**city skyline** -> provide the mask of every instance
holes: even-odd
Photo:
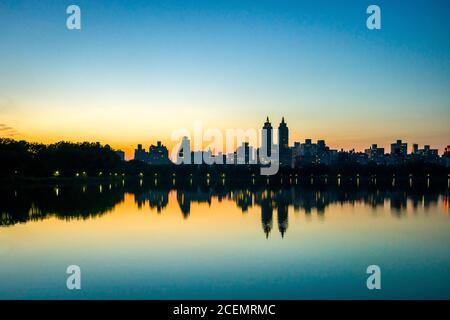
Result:
[[[293,133],[289,140],[296,142],[303,142],[307,140],[316,141],[325,140],[329,146],[336,150],[363,152],[368,148],[375,144],[379,147],[388,150],[395,141],[401,140],[408,143],[408,152],[413,151],[413,145],[425,146],[429,146],[439,151],[439,155],[443,154],[448,148],[448,139],[443,139],[441,143],[437,144],[430,144],[428,138],[417,138],[412,141],[405,138],[393,135],[388,138],[376,141],[368,140],[354,140],[354,145],[350,142],[344,143],[333,143],[334,139],[318,135],[301,135],[297,134],[294,127]],[[86,137],[86,139],[69,139],[62,137],[48,140],[31,137],[28,140],[24,135],[18,134],[12,134],[3,133],[0,129],[0,138],[7,138],[17,140],[25,140],[32,143],[39,143],[50,144],[62,141],[77,143],[95,141],[105,145],[109,145],[114,149],[124,151],[124,160],[130,160],[134,159],[135,150],[137,145],[141,145],[148,147],[158,143],[159,142],[165,145],[169,150],[177,144],[177,141],[173,141],[169,138],[163,139],[155,135],[145,140],[141,139],[125,144],[111,142],[105,140]],[[221,130],[225,133],[226,128]],[[208,151],[206,150],[195,150],[198,151]],[[245,131],[250,128],[244,128]],[[294,146],[291,143],[290,147]]]
[[[449,4],[446,0],[432,7],[422,0],[409,1],[409,5],[391,1],[377,1],[383,12],[383,28],[375,32],[365,27],[367,3],[348,0],[347,5],[326,1],[307,3],[288,1],[265,1],[257,6],[251,1],[233,1],[197,2],[172,0],[164,3],[137,1],[130,4],[117,1],[78,1],[82,16],[82,29],[73,31],[66,29],[66,4],[4,0],[0,5],[0,24],[2,43],[7,50],[0,51],[0,135],[29,141],[50,143],[62,140],[76,141],[99,141],[125,151],[129,160],[137,143],[161,141],[171,149],[170,136],[173,129],[190,128],[197,119],[214,128],[260,128],[260,121],[253,116],[269,114],[278,120],[283,116],[290,120],[292,141],[325,139],[333,148],[362,151],[375,142],[386,149],[394,140],[401,139],[422,145],[430,144],[442,152],[447,145],[450,134],[450,92],[450,50],[446,32],[450,27],[446,14]]]
[[[408,161],[416,162],[420,160],[431,163],[439,163],[447,167],[450,165],[449,157],[450,151],[450,145],[446,146],[442,153],[428,144],[423,145],[423,149],[418,143],[407,144],[408,142],[398,139],[391,143],[389,148],[385,148],[377,144],[373,143],[362,151],[330,148],[324,139],[318,139],[315,144],[312,139],[306,138],[303,143],[299,141],[290,142],[289,127],[283,115],[277,128],[270,120],[268,115],[261,129],[257,131],[260,136],[257,140],[257,145],[251,145],[252,134],[233,137],[233,150],[228,149],[228,141],[220,141],[220,150],[211,150],[211,144],[217,145],[214,138],[206,143],[202,141],[202,148],[196,150],[193,146],[198,146],[197,142],[192,143],[190,136],[184,136],[176,149],[172,149],[172,154],[160,140],[149,146],[148,153],[140,142],[135,150],[133,159],[154,165],[173,163],[180,164],[202,163],[213,164],[258,164],[266,162],[265,157],[269,157],[273,161],[282,167],[295,167],[312,164],[332,165],[344,161],[350,161],[365,165],[372,162],[378,165],[396,165],[403,164]],[[119,150],[120,155],[123,161],[123,151]],[[200,132],[201,139],[206,133]]]
[[[400,144],[401,152],[405,154],[412,154],[426,150],[434,151],[439,156],[447,154],[450,150],[450,144],[445,145],[442,150],[426,143],[421,144],[397,138],[383,145],[376,143],[370,143],[364,146],[360,149],[351,146],[347,149],[326,144],[327,140],[322,138],[313,139],[306,137],[300,140],[292,140],[290,137],[290,131],[284,116],[281,117],[279,127],[272,127],[272,123],[268,115],[264,124],[260,129],[264,130],[268,130],[269,134],[267,138],[266,144],[272,143],[278,147],[281,145],[281,149],[293,149],[297,145],[304,143],[322,144],[333,151],[340,152],[368,153],[370,149],[375,148],[387,155],[393,154],[393,148],[394,144]],[[156,152],[156,157],[162,158],[168,158],[173,161],[176,159],[171,158],[168,146],[173,146],[180,142],[172,140],[167,144],[156,136],[151,142],[145,143],[140,142],[134,145],[130,145],[126,152],[122,149],[114,146],[107,142],[96,141],[96,143],[100,143],[111,148],[120,154],[120,158],[127,161],[135,159],[146,162],[145,158],[151,151]],[[205,147],[211,142],[203,142],[203,149],[197,149],[192,148],[191,152],[211,152]],[[63,139],[53,142],[56,143],[60,142],[81,143],[91,143],[94,141],[79,140],[81,141],[71,141]],[[12,139],[17,141],[24,140],[16,137],[16,135],[2,135],[0,132],[0,138]],[[264,139],[260,137],[256,146],[250,145],[254,152],[258,151]],[[235,144],[235,153],[244,143],[248,145],[248,137],[244,137],[243,144]],[[159,148],[163,148],[163,155],[157,154]],[[31,143],[39,143],[48,144],[41,141],[36,141],[30,140]],[[149,152],[145,152],[147,144]],[[217,155],[217,152],[212,152],[212,155]],[[189,145],[192,139],[188,138]],[[220,152],[218,153],[226,155],[226,153]],[[419,149],[422,145],[423,149]]]

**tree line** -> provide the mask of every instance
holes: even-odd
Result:
[[[110,148],[99,143],[81,142],[83,143],[74,143],[62,141],[57,143],[47,145],[40,143],[30,143],[26,141],[18,141],[6,138],[0,138],[0,176],[65,176],[84,175],[89,176],[98,175],[103,172],[108,173],[118,169],[121,162],[120,157]]]

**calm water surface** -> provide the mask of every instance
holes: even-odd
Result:
[[[212,299],[332,299],[427,298],[450,299],[450,199],[447,185],[438,189],[405,187],[380,188],[373,186],[289,186],[274,188],[206,186],[168,187],[158,186],[156,181],[117,181],[98,183],[13,187],[5,185],[0,191],[0,299]],[[73,264],[80,266],[82,273],[82,290],[70,292],[66,287],[66,267]],[[369,291],[366,286],[366,267],[375,264],[382,269],[382,291]]]

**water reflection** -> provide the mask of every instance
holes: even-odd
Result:
[[[107,189],[101,184],[80,185],[72,184],[53,186],[24,186],[18,187],[2,186],[0,198],[0,226],[4,227],[53,217],[66,220],[96,218],[109,212],[123,201],[126,193],[134,196],[135,205],[140,209],[147,205],[161,215],[171,200],[170,193],[176,193],[176,198],[182,219],[189,219],[192,203],[206,204],[211,207],[212,199],[233,201],[243,214],[247,213],[252,207],[260,208],[262,230],[268,239],[274,228],[274,210],[276,214],[278,232],[284,237],[289,228],[288,209],[308,215],[314,212],[324,218],[327,207],[334,204],[340,205],[347,204],[354,205],[360,203],[375,209],[387,206],[396,217],[403,217],[408,212],[415,212],[419,209],[436,206],[440,200],[445,211],[450,211],[449,191],[446,185],[435,184],[435,188],[430,188],[428,181],[422,184],[412,183],[408,180],[402,185],[398,183],[385,186],[375,186],[371,184],[361,185],[360,181],[345,186],[339,181],[338,185],[314,185],[306,184],[279,186],[275,188],[265,185],[258,187],[253,184],[236,186],[219,183],[214,185],[209,183],[192,185],[190,180],[188,185],[173,186],[172,184],[166,185],[140,179],[135,181],[123,181],[109,182]]]

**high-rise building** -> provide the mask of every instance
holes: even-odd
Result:
[[[283,116],[282,121],[282,122],[281,122],[278,128],[278,142],[280,151],[284,149],[285,150],[289,148],[289,130]]]
[[[281,166],[291,166],[292,162],[292,151],[289,147],[289,130],[283,116],[281,123],[279,124],[278,131],[278,142],[279,158],[279,162]]]
[[[442,158],[443,159],[443,163],[446,167],[450,167],[450,145],[445,148],[444,154]]]
[[[168,148],[163,145],[162,145],[161,141],[157,141],[157,145],[151,145],[149,149],[148,155],[150,164],[165,164],[169,163],[168,152]]]
[[[438,149],[431,149],[431,145],[425,145],[423,149],[419,149],[418,145],[417,148],[414,152],[412,156],[416,159],[421,159],[427,162],[432,162],[436,163],[439,162],[439,158]]]
[[[145,162],[148,162],[148,155],[145,150],[145,149],[142,148],[142,144],[138,144],[137,150],[136,148],[134,154],[134,159],[137,160]]]
[[[325,151],[326,149],[326,144],[325,140],[318,140],[317,143],[318,151],[321,152]]]
[[[273,129],[268,116],[267,119],[265,123],[264,122],[262,137],[262,146],[263,154],[267,155],[269,157],[271,156],[273,137],[273,133],[272,131]]]
[[[402,140],[397,140],[397,142],[392,144],[391,145],[391,155],[399,157],[406,157],[407,153],[407,143],[403,143]]]
[[[159,140],[156,145],[151,145],[148,152],[141,146],[143,145],[139,143],[136,150],[135,148],[134,159],[150,164],[166,164],[170,163],[168,156],[168,150]]]
[[[377,144],[372,144],[371,148],[365,150],[365,154],[367,155],[369,161],[376,162],[374,163],[380,164],[384,164],[385,162],[385,149],[383,148],[379,148]]]
[[[117,154],[121,161],[125,161],[125,152],[121,150],[118,150],[114,152]]]

